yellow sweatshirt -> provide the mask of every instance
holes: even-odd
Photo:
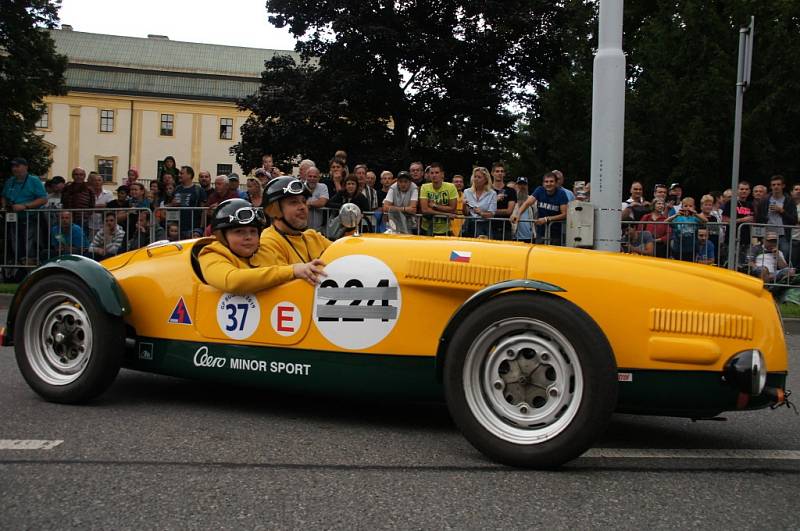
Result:
[[[283,234],[277,231],[273,225],[262,232],[260,239],[260,247],[252,262],[260,264],[272,258],[280,265],[289,265],[308,262],[321,256],[325,249],[330,246],[332,242],[313,229],[309,229],[298,235]]]
[[[205,280],[210,285],[227,293],[240,294],[254,293],[292,280],[294,276],[292,265],[280,264],[274,258],[264,253],[257,261],[255,257],[262,254],[260,250],[257,255],[248,260],[238,257],[227,247],[219,241],[214,241],[203,248],[200,252],[198,257]]]

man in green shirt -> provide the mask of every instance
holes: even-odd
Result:
[[[419,199],[422,215],[421,234],[440,236],[445,236],[450,233],[449,226],[451,216],[455,214],[458,193],[456,187],[451,183],[444,182],[444,169],[440,163],[436,162],[429,165],[431,182],[424,183],[419,192]]]

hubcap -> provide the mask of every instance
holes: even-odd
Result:
[[[463,381],[467,402],[476,419],[489,431],[501,439],[518,444],[534,444],[543,442],[554,437],[568,426],[579,409],[583,388],[582,370],[574,348],[569,340],[555,328],[542,321],[529,318],[515,318],[501,321],[483,331],[472,344],[466,356]]]
[[[76,380],[83,373],[90,358],[92,347],[92,336],[90,322],[86,311],[75,297],[64,292],[54,292],[46,295],[33,305],[24,326],[26,356],[32,369],[41,380],[52,385],[66,385]]]

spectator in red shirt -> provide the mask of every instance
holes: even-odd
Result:
[[[668,244],[670,239],[670,228],[669,224],[664,222],[667,218],[666,213],[666,201],[662,198],[657,198],[652,201],[653,210],[642,217],[641,220],[644,224],[644,230],[653,236],[655,247],[654,255],[663,258],[667,257]]]
[[[87,175],[86,170],[80,167],[77,167],[72,170],[72,181],[65,186],[62,195],[62,208],[67,209],[84,209],[93,208],[95,204],[95,195],[86,182]],[[78,218],[82,217],[79,214]]]

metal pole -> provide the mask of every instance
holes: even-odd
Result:
[[[735,117],[733,147],[732,179],[731,186],[732,196],[729,207],[729,228],[728,269],[736,270],[735,258],[737,245],[740,243],[736,241],[737,227],[736,223],[738,200],[738,189],[740,166],[740,154],[743,96],[749,82],[750,70],[749,66],[752,60],[752,43],[747,42],[752,38],[754,26],[754,17],[751,17],[750,24],[746,27],[740,28],[738,58],[736,92]]]
[[[592,118],[591,173],[591,200],[595,207],[595,224],[596,228],[594,242],[595,249],[619,252],[621,235],[620,218],[620,206],[622,197],[625,84],[626,80],[625,59],[622,49],[623,0],[600,0],[598,49],[594,60]]]

